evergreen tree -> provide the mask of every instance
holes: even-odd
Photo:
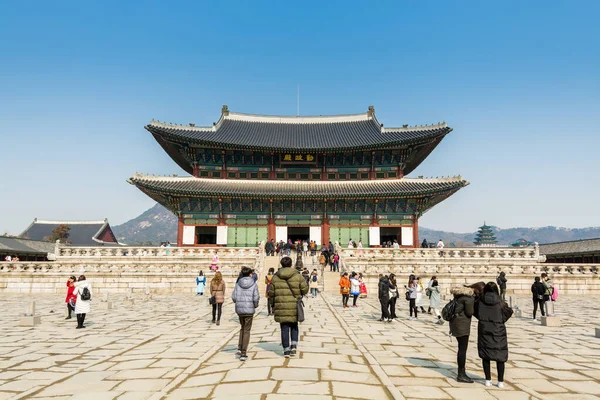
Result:
[[[476,235],[475,239],[474,244],[480,246],[487,246],[496,245],[497,241],[491,226],[487,226],[484,221],[484,225],[480,227]]]

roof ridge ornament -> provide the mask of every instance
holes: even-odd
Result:
[[[373,118],[375,113],[375,110],[373,105],[370,105],[368,108],[367,116],[370,118]]]
[[[222,107],[221,114],[224,116],[229,116],[229,112],[230,112],[228,107],[227,105],[223,105]]]

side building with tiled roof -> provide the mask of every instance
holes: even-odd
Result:
[[[591,239],[586,239],[552,243],[539,245],[540,254],[546,256],[546,262],[555,263],[600,263],[600,238],[595,238]]]
[[[66,225],[70,227],[68,241],[71,246],[88,246],[111,245],[119,245],[118,241],[107,219],[96,221],[69,221],[47,220],[40,220],[36,218],[18,237],[41,241],[47,241],[52,237],[54,228],[55,229],[60,225]]]
[[[376,246],[396,240],[402,246],[418,246],[418,218],[429,209],[469,183],[459,176],[450,178],[406,178],[431,152],[452,129],[444,123],[414,127],[387,128],[378,121],[372,106],[363,114],[306,117],[254,115],[230,112],[225,105],[218,121],[207,127],[185,126],[152,121],[145,127],[178,165],[192,176],[186,177],[159,177],[136,174],[128,181],[175,213],[179,217],[178,246],[204,245],[253,246],[268,240],[313,240],[320,244],[337,241],[344,246],[352,239],[356,243],[362,240],[363,246]]]
[[[21,261],[45,261],[54,259],[54,254],[55,244],[47,241],[40,241],[9,236],[0,236],[0,262],[5,261],[8,256],[14,260],[16,256]]]

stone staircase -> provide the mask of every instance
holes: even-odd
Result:
[[[340,288],[339,284],[340,278],[340,272],[329,272],[328,270],[323,273],[323,289],[325,293],[333,293],[331,294],[339,293]]]

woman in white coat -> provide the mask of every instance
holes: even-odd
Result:
[[[75,289],[75,293],[77,296],[77,300],[75,304],[75,312],[77,319],[78,324],[76,329],[85,328],[84,323],[85,318],[87,313],[89,313],[91,309],[91,294],[92,290],[91,286],[84,275],[81,275],[78,279],[78,281],[74,283]]]

